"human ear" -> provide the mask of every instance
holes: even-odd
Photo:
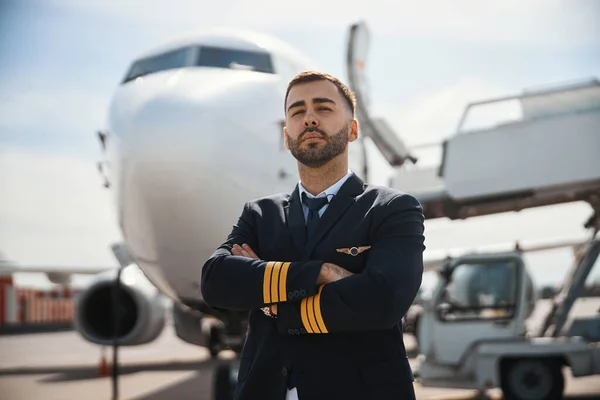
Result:
[[[283,130],[283,134],[285,147],[288,151],[289,149],[288,138],[287,127],[284,126]]]
[[[350,130],[348,138],[349,143],[350,142],[352,142],[358,139],[358,121],[355,119],[354,118],[351,122]]]

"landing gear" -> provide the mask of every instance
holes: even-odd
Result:
[[[564,388],[564,377],[562,371],[562,363],[558,359],[530,358],[502,360],[500,373],[501,377],[501,387],[504,399],[509,400],[558,400],[562,399]]]
[[[208,347],[210,354],[213,359],[217,358],[218,355],[221,349],[221,338],[220,331],[221,329],[217,326],[211,326],[208,339]]]
[[[239,363],[236,361],[232,362],[224,362],[217,367],[213,380],[212,400],[233,400],[235,395],[235,389],[237,381],[237,377],[239,368]]]
[[[204,345],[209,351],[212,359],[217,359],[220,352],[224,350],[232,350],[238,355],[240,354],[244,344],[245,338],[245,333],[247,330],[247,315],[235,312],[221,313],[212,311],[212,317],[205,317],[202,326],[202,333],[204,340]]]

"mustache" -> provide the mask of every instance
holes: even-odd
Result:
[[[303,139],[306,134],[316,132],[322,135],[324,137],[322,138],[327,138],[327,134],[323,131],[317,128],[307,128],[299,135],[298,139],[299,141],[303,140]]]

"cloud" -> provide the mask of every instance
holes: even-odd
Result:
[[[101,129],[106,125],[105,121],[108,104],[108,98],[89,92],[65,87],[60,90],[40,91],[34,90],[28,91],[4,89],[0,93],[0,126],[20,134],[16,139],[21,142],[27,140],[29,135],[36,138],[42,138],[46,141],[69,146],[75,141],[81,144],[82,139],[91,145],[98,145],[93,134],[97,129]],[[7,131],[0,133],[0,137],[8,135]]]
[[[221,24],[268,29],[275,27],[284,28],[294,25],[299,29],[312,29],[316,27],[342,29],[352,22],[365,19],[377,34],[401,36],[423,36],[458,40],[541,45],[586,45],[598,42],[599,28],[594,18],[600,11],[600,4],[591,1],[571,2],[555,0],[532,0],[525,2],[514,0],[495,1],[491,0],[423,1],[418,2],[406,1],[373,0],[368,2],[357,0],[326,2],[315,0],[305,0],[300,7],[289,7],[283,2],[277,0],[235,1],[210,3],[187,0],[168,2],[149,0],[140,8],[138,2],[120,2],[113,5],[99,0],[82,2],[73,0],[64,0],[57,3],[70,7],[76,7],[97,15],[103,15],[125,22],[138,24],[153,31],[190,29],[211,25],[217,20]]]
[[[2,195],[0,199],[0,249],[7,257],[20,263],[43,265],[53,264],[83,266],[112,265],[116,264],[108,246],[120,238],[112,208],[110,193],[101,186],[102,182],[92,162],[87,162],[80,159],[36,153],[30,150],[2,147],[0,151],[0,182]]]

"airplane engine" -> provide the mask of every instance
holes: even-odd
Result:
[[[119,346],[131,346],[145,344],[155,340],[163,330],[165,323],[165,308],[162,295],[153,287],[149,283],[137,266],[132,265],[125,268],[122,273],[120,287],[118,296],[120,305],[117,311],[113,305],[113,298],[115,291],[115,285],[116,271],[110,271],[97,277],[88,288],[81,293],[76,300],[76,308],[74,320],[75,329],[87,340],[93,343],[101,345],[112,345],[115,333],[115,311],[119,314],[118,342]]]

